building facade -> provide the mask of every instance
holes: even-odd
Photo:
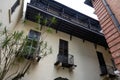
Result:
[[[99,45],[98,44],[96,49],[94,45],[94,44],[88,41],[83,42],[83,40],[77,37],[73,36],[71,41],[70,38],[69,34],[64,33],[59,31],[60,32],[56,33],[56,30],[52,30],[54,31],[50,34],[47,34],[47,38],[46,36],[45,41],[47,41],[49,46],[52,46],[53,52],[53,53],[48,55],[42,59],[36,64],[33,64],[33,65],[30,70],[29,73],[25,75],[22,79],[25,80],[38,80],[42,79],[47,80],[53,80],[59,77],[66,78],[69,80],[76,80],[80,79],[87,80],[99,80],[103,78],[100,75],[101,73],[99,61],[97,56],[97,52],[101,52],[102,53],[106,64],[109,70],[109,66],[113,66],[111,60],[111,56],[108,51],[103,47]],[[70,54],[74,56],[74,64],[78,66],[71,71],[70,72],[69,68],[60,66],[61,67],[55,66],[55,64],[57,61],[57,57],[59,53],[60,47],[60,40],[64,40],[68,42],[68,54]],[[22,22],[19,22],[19,23],[16,28],[18,30],[23,30],[27,36],[29,32],[32,28],[32,30],[36,30],[35,28],[37,24],[29,21],[23,26]]]
[[[25,35],[29,35],[27,36],[31,38],[34,37],[38,39],[43,38],[45,39],[43,40],[49,44],[47,45],[52,47],[52,54],[50,54],[43,58],[41,58],[39,62],[35,63],[33,61],[33,63],[28,72],[22,78],[22,80],[80,80],[78,79],[85,80],[100,80],[102,79],[102,75],[106,74],[110,74],[108,75],[112,77],[114,68],[113,64],[111,60],[111,56],[109,52],[108,47],[103,34],[99,32],[101,31],[101,29],[98,21],[91,18],[87,16],[72,9],[52,0],[31,0],[31,2],[27,4],[27,7],[25,17],[25,22],[24,24],[22,20],[18,20],[18,15],[22,15],[22,4],[17,7],[16,6],[17,6],[18,3],[16,1],[20,1],[22,0],[17,0],[14,2],[16,3],[13,2],[14,9],[12,8],[10,10],[11,15],[6,13],[7,16],[3,15],[2,13],[0,16],[1,20],[2,24],[7,26],[8,25],[11,30],[12,28],[12,31],[23,31]],[[38,24],[36,18],[38,14],[44,19],[48,19],[48,24],[45,25],[38,30]],[[48,26],[49,22],[52,17],[55,17],[56,21],[56,23],[49,26],[53,29],[52,33],[48,33],[42,34],[44,31],[46,26],[50,27]],[[10,73],[15,73],[13,69]],[[5,9],[1,9],[3,14],[4,10]],[[7,21],[5,23],[4,19],[6,19]],[[12,25],[12,21],[13,23],[14,21],[14,25]],[[17,17],[12,17],[15,15]],[[3,16],[6,18],[1,18]],[[11,16],[11,20],[10,17],[8,16]],[[10,21],[11,23],[8,22]],[[15,10],[15,6],[16,10]]]
[[[115,1],[109,0],[86,0],[86,3],[91,6],[95,8],[95,13],[98,17],[99,20],[104,34],[109,47],[112,54],[112,56],[115,62],[117,69],[120,70],[120,18],[119,14],[120,16],[120,10],[119,12],[120,5],[118,4],[120,1],[118,0],[113,0]]]

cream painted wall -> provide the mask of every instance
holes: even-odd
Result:
[[[53,50],[53,53],[40,60],[38,64],[34,64],[33,62],[33,65],[28,73],[21,79],[24,80],[53,80],[58,77],[68,78],[70,80],[101,80],[100,75],[100,70],[98,61],[96,51],[99,51],[103,53],[105,60],[106,64],[108,65],[112,65],[110,59],[111,57],[107,50],[105,50],[105,48],[101,46],[98,46],[97,49],[95,49],[94,44],[90,42],[86,41],[83,43],[82,39],[75,37],[72,38],[72,40],[70,40],[70,36],[68,34],[61,32],[55,33],[54,29],[52,34],[47,34],[47,38],[46,36],[45,41],[47,41],[49,46],[52,46]],[[57,69],[54,65],[54,64],[56,61],[57,56],[59,48],[59,39],[63,39],[68,41],[69,43],[69,54],[70,54],[74,55],[74,63],[78,66],[72,71],[74,72],[69,72],[69,70],[65,68],[64,69],[62,68]],[[16,30],[20,31],[23,30],[25,34],[26,35],[27,35],[30,29],[35,29],[37,25],[37,24],[34,23],[29,21],[28,20],[26,24],[24,24],[20,21],[17,25],[15,29]]]
[[[0,21],[3,25],[2,26],[3,29],[5,26],[10,30],[12,30],[13,26],[14,28],[16,24],[22,15],[23,8],[22,10],[23,6],[22,7],[23,4],[23,0],[20,0],[20,4],[15,10],[13,14],[11,14],[11,23],[9,23],[9,9],[11,9],[11,8],[16,1],[17,0],[1,0],[0,3]],[[0,30],[1,30],[1,29],[0,28]]]

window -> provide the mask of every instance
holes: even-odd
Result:
[[[38,47],[38,43],[40,38],[40,33],[36,31],[32,30],[30,30],[27,41],[25,47],[25,53],[28,55],[24,55],[28,58],[29,56],[29,58],[33,58],[33,55],[36,54],[34,53],[39,51],[36,51]]]
[[[74,56],[70,54],[68,54],[68,41],[67,41],[60,39],[59,42],[59,52],[57,56],[57,60],[55,64],[53,65],[57,65],[56,66],[60,64],[61,63],[62,63],[62,67],[68,67],[66,68],[76,67],[76,65],[74,65]]]
[[[68,42],[64,40],[60,39],[59,44],[59,51],[58,58],[60,62],[64,63],[68,63]]]
[[[20,0],[17,0],[14,4],[11,9],[11,15],[13,13],[20,3]]]
[[[35,30],[30,30],[28,37],[30,39],[37,41],[40,39],[40,32],[34,31]]]
[[[55,79],[53,80],[69,80],[66,78],[59,77]]]
[[[62,55],[68,56],[68,41],[67,41],[60,39],[59,44],[59,54],[64,54]]]
[[[101,52],[97,52],[97,55],[98,59],[101,72],[100,76],[101,75],[102,76],[107,74],[108,72],[107,71],[107,67],[104,60],[103,54]]]

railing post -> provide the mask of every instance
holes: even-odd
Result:
[[[88,20],[88,27],[90,30],[91,26],[91,22],[89,18]]]

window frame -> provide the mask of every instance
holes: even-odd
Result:
[[[34,54],[34,53],[35,52],[31,53],[33,49],[36,50],[38,46],[38,41],[39,43],[41,33],[37,31],[31,29],[29,32],[26,44],[26,47],[29,48],[29,55]],[[31,34],[37,36],[39,38],[36,39],[31,37]],[[37,46],[34,46],[34,42],[36,45]],[[34,37],[34,36],[33,35],[33,37]]]
[[[98,51],[96,51],[97,55],[98,61],[100,68],[101,73],[100,76],[104,76],[104,75],[108,74],[107,66],[105,62],[105,59],[103,53],[102,53]]]
[[[65,56],[65,53],[67,57],[68,55],[68,41],[61,39],[59,41],[59,54],[64,54]]]
[[[11,14],[13,14],[18,6],[20,5],[20,0],[16,0],[16,1],[11,8]]]

